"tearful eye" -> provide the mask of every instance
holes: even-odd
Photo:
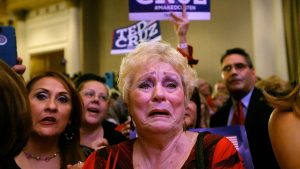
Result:
[[[166,86],[169,88],[176,88],[177,87],[177,83],[173,82],[168,82]]]
[[[60,96],[56,99],[61,103],[65,103],[69,102],[69,98],[67,96],[61,95],[63,96]]]
[[[39,100],[44,100],[48,98],[48,95],[47,94],[43,92],[40,92],[36,94],[35,97]]]
[[[152,83],[148,82],[144,82],[140,84],[139,83],[138,88],[145,89],[151,88],[153,85]]]

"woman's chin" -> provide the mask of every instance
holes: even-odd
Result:
[[[101,120],[101,119],[97,117],[98,118],[92,117],[88,117],[85,119],[85,123],[90,124],[88,125],[92,125],[99,124]]]
[[[177,125],[173,124],[159,123],[153,123],[155,124],[148,125],[143,129],[148,131],[147,132],[155,133],[159,134],[160,133],[168,133],[174,131],[176,131],[176,127],[175,126]],[[146,132],[145,130],[144,134]]]

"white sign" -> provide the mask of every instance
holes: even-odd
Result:
[[[133,50],[140,43],[144,41],[157,41],[161,40],[161,35],[159,22],[157,21],[140,21],[128,27],[116,29],[113,34],[113,43],[111,51],[111,54],[120,54],[127,53]]]
[[[129,20],[135,21],[140,20],[169,20],[170,18],[170,13],[172,12],[176,14],[176,15],[180,15],[182,11],[182,5],[186,6],[187,15],[190,20],[209,20],[210,18],[210,0],[129,0]]]

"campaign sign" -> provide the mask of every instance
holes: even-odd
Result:
[[[233,143],[233,144],[241,155],[243,159],[244,164],[246,169],[254,169],[254,168],[251,155],[246,132],[245,127],[244,125],[237,125],[233,126],[220,127],[212,128],[200,128],[190,129],[190,131],[200,132],[204,132],[207,131],[211,133],[220,135],[224,136]]]
[[[140,21],[128,27],[118,29],[114,30],[113,37],[113,42],[111,52],[111,54],[122,54],[127,53],[133,50],[140,43],[144,41],[157,41],[161,40],[161,36],[160,25],[158,21]]]
[[[182,15],[182,5],[186,5],[186,10],[189,20],[209,20],[210,18],[210,0],[129,0],[129,20],[133,21],[142,20],[168,20],[171,18],[170,14],[171,12],[176,14],[177,15]]]

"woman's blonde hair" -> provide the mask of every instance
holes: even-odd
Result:
[[[195,70],[190,67],[186,58],[181,55],[177,50],[173,48],[168,44],[164,42],[143,42],[138,45],[136,49],[123,58],[121,63],[118,81],[118,86],[123,98],[126,104],[128,103],[128,99],[130,87],[132,84],[133,79],[138,70],[144,67],[151,62],[162,62],[170,64],[180,75],[182,80],[185,96],[185,103],[189,99],[193,91],[194,87],[196,87],[197,78],[197,74]]]
[[[296,115],[300,116],[300,84],[299,80],[297,84],[292,90],[290,86],[284,92],[291,91],[287,94],[279,96],[274,96],[271,92],[271,95],[268,89],[264,89],[264,94],[269,103],[275,108],[281,111],[293,111],[297,114]],[[300,73],[298,78],[300,79]],[[274,83],[274,80],[271,82]]]

